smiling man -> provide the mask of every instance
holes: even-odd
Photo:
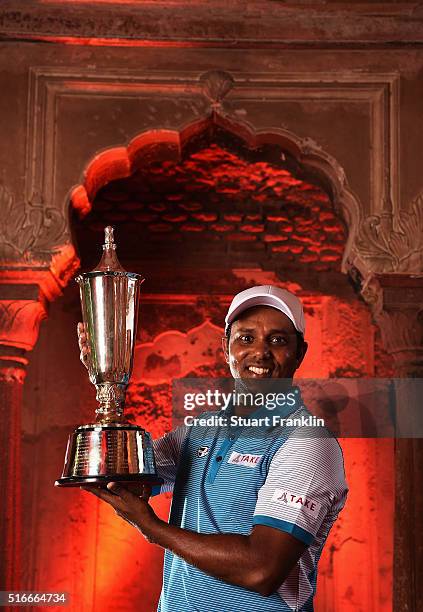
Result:
[[[165,548],[163,587],[158,610],[162,612],[277,612],[313,610],[313,598],[316,586],[317,564],[329,531],[345,502],[348,489],[345,480],[342,452],[335,438],[320,428],[319,435],[310,427],[268,427],[252,433],[251,428],[223,426],[208,428],[180,427],[154,442],[158,473],[166,480],[160,491],[174,490],[169,524],[159,519],[145,498],[139,498],[115,483],[110,483],[107,490],[87,489],[113,506],[117,514],[136,527],[149,541]],[[277,410],[281,416],[301,417],[310,414],[303,405],[299,389],[292,385],[292,377],[306,354],[304,316],[301,301],[289,291],[273,286],[258,286],[239,293],[232,301],[225,322],[224,354],[237,388],[257,392],[265,384],[292,394],[296,399]],[[247,404],[231,406],[231,414],[263,417],[267,410]],[[84,362],[87,351],[83,329],[79,328],[81,358]]]

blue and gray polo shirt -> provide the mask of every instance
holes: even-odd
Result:
[[[153,442],[158,472],[165,481],[160,492],[174,491],[169,523],[199,533],[213,534],[232,533],[249,535],[254,525],[264,525],[290,533],[308,546],[291,573],[275,593],[267,597],[208,575],[167,550],[165,554],[162,591],[158,612],[280,612],[313,610],[313,598],[316,586],[317,564],[330,529],[344,505],[347,493],[342,452],[336,439],[324,428],[281,426],[257,429],[252,427],[190,427],[182,426]],[[284,410],[283,417],[297,418],[311,416],[303,405],[297,388],[298,403]],[[261,408],[250,417],[259,417],[269,413],[265,408]]]

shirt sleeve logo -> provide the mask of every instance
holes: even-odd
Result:
[[[275,489],[271,499],[272,501],[281,503],[304,512],[310,516],[317,517],[321,508],[321,504],[318,502],[309,498],[304,495],[295,494],[284,489]]]
[[[232,452],[228,460],[228,464],[234,464],[242,466],[254,468],[260,461],[263,455],[245,454],[236,452]]]

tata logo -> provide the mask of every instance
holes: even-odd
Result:
[[[197,449],[197,456],[201,458],[201,457],[205,457],[208,453],[209,451],[209,447],[207,446],[202,446]]]
[[[283,489],[275,489],[271,499],[273,501],[279,502],[313,516],[317,517],[321,507],[320,503],[307,497],[304,495],[295,494]]]

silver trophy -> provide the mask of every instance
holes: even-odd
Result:
[[[98,406],[94,423],[79,426],[69,437],[62,477],[55,482],[56,486],[105,485],[111,481],[117,481],[135,491],[143,484],[158,484],[164,481],[157,476],[151,435],[140,427],[127,421],[124,417],[125,394],[132,370],[138,313],[140,286],[144,280],[141,275],[124,271],[117,258],[112,226],[105,229],[105,241],[101,261],[95,270],[79,275],[76,279],[79,285],[83,318],[88,346],[88,369],[90,381],[96,386]]]

